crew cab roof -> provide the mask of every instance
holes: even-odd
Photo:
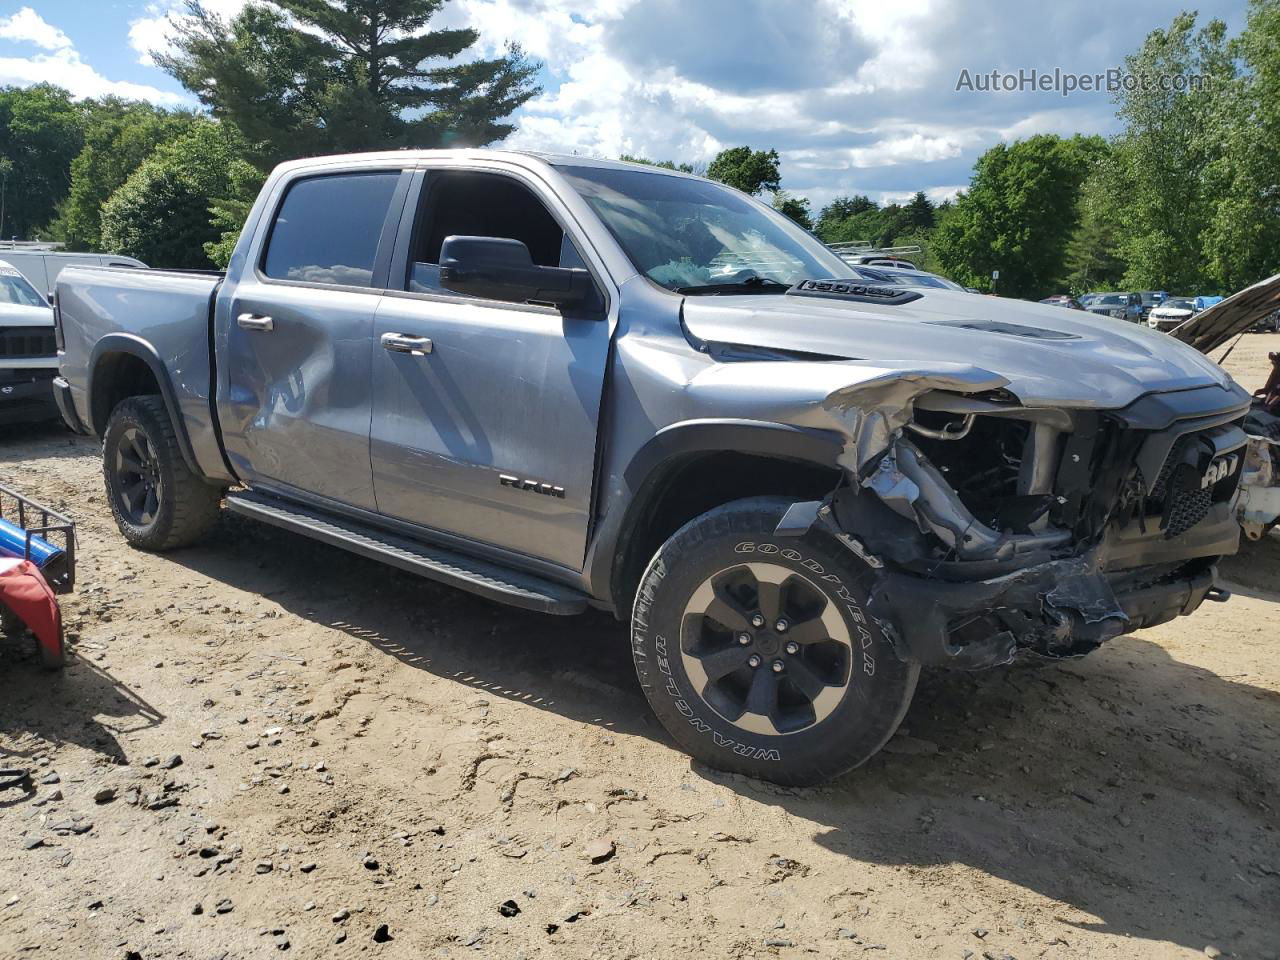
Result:
[[[373,164],[391,161],[397,163],[434,160],[447,160],[466,162],[502,160],[529,169],[547,166],[575,166],[640,171],[672,176],[698,179],[693,175],[681,171],[634,162],[530,151],[467,148],[463,149],[431,149],[384,151],[329,155],[288,161],[277,166],[274,172],[283,173],[363,162]]]

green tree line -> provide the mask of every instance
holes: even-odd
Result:
[[[464,57],[480,38],[473,29],[431,29],[430,22],[448,0],[275,0],[252,3],[228,22],[193,1],[172,32],[173,51],[155,60],[199,100],[204,111],[170,110],[114,98],[74,100],[66,90],[50,85],[0,88],[0,237],[54,239],[72,248],[127,253],[155,265],[185,267],[226,266],[240,228],[269,169],[284,159],[357,150],[483,145],[510,134],[509,114],[539,91],[534,79],[539,66],[515,46],[490,59]]]

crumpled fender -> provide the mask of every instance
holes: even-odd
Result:
[[[1009,381],[1002,376],[972,365],[941,363],[927,369],[890,370],[882,368],[865,368],[865,376],[827,394],[821,406],[850,440],[838,462],[856,477],[863,477],[868,463],[888,449],[897,435],[912,419],[915,400],[927,392],[942,391],[966,394],[998,389],[1007,386]]]

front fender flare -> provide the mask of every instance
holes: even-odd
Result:
[[[698,419],[665,426],[635,452],[621,474],[621,483],[599,524],[586,559],[584,574],[589,592],[597,598],[611,598],[615,609],[620,599],[617,592],[635,525],[661,489],[665,478],[692,457],[705,453],[736,452],[798,461],[839,471],[837,460],[844,447],[844,438],[837,432],[770,422],[741,419]]]

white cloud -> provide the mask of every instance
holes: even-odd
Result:
[[[129,99],[142,99],[165,105],[179,105],[188,102],[185,97],[144,84],[110,80],[85,63],[65,33],[47,22],[31,8],[25,6],[12,16],[0,19],[0,38],[36,46],[49,53],[37,53],[27,57],[0,57],[0,85],[26,86],[41,83],[55,84],[68,90],[77,98],[113,95]]]
[[[811,0],[810,13],[825,32],[851,38],[846,47],[816,49],[811,35],[777,34],[776,5],[739,3],[732,22],[746,19],[748,36],[757,22],[778,47],[769,53],[778,60],[822,57],[821,70],[784,72],[773,89],[735,64],[728,22],[710,5],[684,5],[676,18],[633,0],[606,0],[586,7],[571,0],[470,0],[447,5],[433,26],[471,26],[479,32],[486,56],[515,41],[546,64],[550,88],[519,111],[517,129],[505,142],[512,148],[603,156],[631,153],[658,159],[705,162],[726,146],[741,144],[780,150],[785,185],[819,203],[850,190],[877,193],[873,184],[859,185],[860,171],[904,167],[918,171],[937,161],[954,160],[980,139],[964,129],[910,124],[910,110],[894,96],[929,85],[940,68],[932,51],[918,42],[920,28],[946,0],[905,0],[889,5],[852,4],[846,0]],[[695,37],[709,59],[726,64],[719,76],[669,50],[673,30]],[[647,48],[621,49],[619,36]]]
[[[57,51],[72,48],[71,40],[61,30],[44,21],[36,11],[29,7],[23,7],[16,13],[6,18],[0,18],[0,38],[33,44],[43,49]]]
[[[704,163],[727,145],[778,149],[785,188],[810,199],[816,209],[836,196],[853,193],[892,198],[922,189],[937,200],[953,195],[982,151],[996,143],[1040,133],[1110,132],[1115,118],[1107,96],[1062,98],[1049,94],[982,95],[954,89],[959,71],[1056,67],[1083,74],[1116,65],[1148,31],[1166,24],[1171,16],[1161,0],[1131,0],[1124,31],[1097,31],[1113,11],[1101,0],[1047,8],[1001,0],[899,0],[889,4],[856,0],[576,0],[449,0],[432,20],[431,29],[473,27],[481,39],[466,56],[494,56],[512,42],[543,62],[545,91],[518,111],[507,147],[600,156],[625,154]],[[167,50],[172,17],[183,15],[183,0],[143,0],[151,5],[129,25],[129,43],[146,65],[153,50]],[[252,0],[203,0],[207,9],[229,19]],[[1203,0],[1203,16],[1233,16],[1239,0]],[[28,36],[39,30],[24,9],[19,27]]]
[[[849,156],[854,166],[859,167],[891,166],[906,163],[927,163],[959,156],[963,149],[965,135],[937,136],[916,132],[905,135],[895,135],[879,141],[868,147],[849,149]]]
[[[129,44],[138,54],[138,63],[147,66],[153,65],[152,52],[170,53],[173,48],[169,41],[173,26],[173,19],[184,15],[186,5],[178,0],[161,0],[148,5],[145,16],[130,21],[128,34]],[[246,6],[248,0],[203,0],[202,5],[206,10],[226,20],[233,18]]]
[[[924,192],[928,199],[935,204],[947,201],[954,200],[958,193],[968,189],[968,184],[928,188]],[[917,191],[883,191],[875,199],[882,205],[896,203],[902,205],[910,201]]]

